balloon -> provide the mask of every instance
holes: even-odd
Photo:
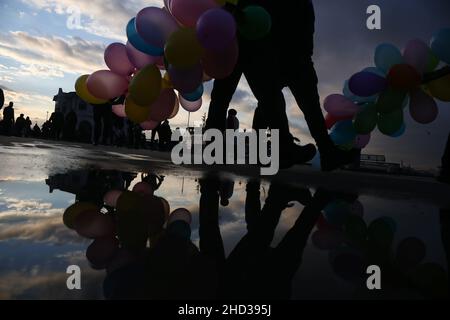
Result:
[[[91,203],[83,202],[77,202],[72,205],[68,207],[65,211],[63,215],[63,222],[66,227],[70,229],[74,229],[74,225],[76,217],[80,214],[85,211],[99,211],[100,209],[95,205]]]
[[[338,122],[332,129],[330,136],[333,142],[337,145],[345,145],[351,143],[353,143],[356,137],[356,133],[353,127],[353,125],[352,120],[347,120],[339,122]]]
[[[192,92],[198,88],[202,82],[203,76],[203,71],[202,66],[199,64],[189,69],[179,69],[172,67],[174,66],[169,66],[168,71],[171,81],[175,89],[182,93],[188,93]]]
[[[369,134],[365,135],[357,135],[355,142],[355,143],[354,147],[358,149],[364,149],[369,143],[371,139],[371,135]]]
[[[405,48],[404,53],[404,61],[415,69],[421,74],[427,71],[427,67],[429,62],[430,50],[427,44],[422,41],[418,39],[416,39],[408,42]]]
[[[346,220],[344,224],[344,231],[347,238],[351,244],[360,245],[365,243],[367,236],[367,226],[365,222],[361,217],[354,215],[349,215]]]
[[[173,88],[173,84],[171,83],[170,76],[168,72],[165,72],[165,73],[162,80],[162,89],[164,89]]]
[[[117,116],[121,118],[126,118],[125,107],[124,105],[113,105],[112,108],[112,112]]]
[[[377,124],[380,131],[382,133],[389,136],[394,134],[400,130],[403,124],[404,117],[403,114],[403,109],[398,109],[390,113],[379,113],[378,118]]]
[[[385,78],[370,72],[359,72],[351,77],[349,81],[349,88],[351,92],[358,96],[363,97],[370,97],[381,92],[385,90],[387,86],[387,82]]]
[[[439,64],[440,63],[439,59],[435,56],[431,49],[429,51],[428,64],[427,62],[426,72],[431,72],[435,70]]]
[[[139,105],[138,105],[129,97],[128,96],[125,102],[125,111],[128,118],[128,119],[137,124],[139,124],[145,121],[149,118],[150,111],[150,107],[143,107]]]
[[[99,238],[109,236],[114,233],[114,223],[112,217],[101,213],[97,210],[82,211],[76,218],[74,222],[74,228],[79,235],[86,238],[91,239]]]
[[[215,9],[211,9],[205,12],[200,18],[197,23],[197,37],[202,46],[206,49],[216,51],[221,51],[228,47],[231,42],[236,38],[236,24],[232,15],[223,9],[217,8]]]
[[[409,269],[413,268],[417,266],[425,259],[427,250],[425,244],[420,239],[411,237],[405,239],[400,242],[397,248],[396,262],[404,269]]]
[[[119,190],[112,190],[108,192],[107,192],[104,197],[104,202],[107,206],[115,208],[116,207],[118,198],[120,197],[123,192]]]
[[[91,245],[87,249],[86,253],[86,257],[89,262],[94,269],[105,269],[114,257],[119,248],[119,242],[117,238],[110,236],[110,237],[95,239]]]
[[[369,134],[376,128],[377,124],[377,109],[375,104],[368,104],[363,106],[361,110],[355,117],[353,124],[356,132],[360,135],[365,135]]]
[[[156,66],[152,65],[148,65],[137,73],[132,80],[130,84],[129,91],[129,95],[133,101],[137,104],[141,106],[149,106],[156,101],[161,91],[162,83],[162,79],[161,74],[159,70]]]
[[[133,188],[133,192],[135,192],[139,193],[143,195],[147,195],[152,196],[154,195],[154,191],[152,187],[149,183],[143,182],[138,182]]]
[[[196,90],[191,93],[187,94],[182,94],[183,98],[188,101],[193,102],[198,100],[203,96],[204,90],[203,84],[201,84]]]
[[[153,120],[157,122],[161,122],[168,119],[171,115],[175,106],[176,100],[176,92],[172,89],[163,89],[158,99],[150,106],[150,110],[149,119]]]
[[[180,105],[178,96],[176,96],[175,105],[172,113],[169,117],[168,119],[172,119],[176,117],[179,111]]]
[[[89,91],[87,87],[87,83],[86,83],[89,76],[90,75],[83,75],[77,79],[75,86],[75,89],[78,96],[84,101],[90,104],[103,104],[107,102],[109,100],[104,99],[100,99],[93,96]],[[3,106],[3,104],[0,105]]]
[[[210,9],[217,8],[218,4],[213,0],[172,0],[170,6],[170,10],[172,14],[183,26],[190,27],[195,27],[201,15]]]
[[[330,130],[336,123],[340,121],[352,119],[353,118],[352,116],[348,116],[340,117],[332,116],[331,114],[327,114],[325,117],[325,121],[327,129]]]
[[[417,90],[417,91],[411,94],[410,107],[410,113],[413,119],[417,122],[421,124],[428,124],[433,122],[437,118],[439,111],[436,103],[434,99],[421,90]]]
[[[231,75],[235,68],[238,61],[239,55],[239,48],[237,40],[233,40],[224,50],[219,52],[211,50],[206,50],[203,57],[202,62],[203,67],[206,74],[210,77],[217,79],[222,79],[226,78]]]
[[[128,76],[132,74],[134,70],[134,65],[130,61],[128,57],[127,50],[126,46],[120,43],[112,43],[106,48],[104,56],[105,61],[110,70],[115,73],[124,76]]]
[[[178,30],[179,26],[170,13],[162,9],[155,7],[148,7],[141,10],[136,17],[136,28],[137,32],[145,42],[154,47],[163,49],[167,40],[174,31]]]
[[[136,27],[136,18],[132,18],[129,22],[126,29],[128,41],[133,47],[142,52],[149,55],[154,56],[163,56],[164,52],[164,48],[163,47],[159,48],[152,46],[146,42],[141,37],[137,32]]]
[[[403,92],[391,89],[388,89],[380,95],[376,104],[377,111],[381,113],[388,113],[392,112],[396,110],[402,109],[405,99],[407,96],[407,94]]]
[[[203,103],[203,101],[201,97],[199,100],[192,102],[186,100],[181,96],[179,96],[180,103],[183,108],[187,111],[190,112],[194,112],[198,111],[201,107]]]
[[[164,65],[163,57],[162,56],[158,57],[155,57],[147,54],[137,49],[129,42],[128,41],[126,46],[127,52],[127,54],[130,61],[137,69],[142,69],[147,66],[147,65],[152,64],[160,66],[160,65]]]
[[[352,116],[356,114],[359,110],[359,107],[350,100],[342,95],[332,94],[325,99],[324,104],[324,109],[333,116],[339,117]]]
[[[158,127],[158,125],[161,123],[156,121],[150,120],[148,120],[143,122],[140,125],[143,130],[153,130]]]
[[[396,65],[404,63],[404,60],[400,51],[398,48],[391,44],[381,44],[376,48],[375,59],[375,64],[377,68],[381,70],[386,74],[388,74],[391,68]]]
[[[170,215],[170,206],[169,202],[165,199],[160,197],[159,199],[160,199],[163,204],[164,208],[164,211],[165,215],[167,221]]]
[[[107,70],[102,70],[93,73],[88,77],[86,82],[88,91],[94,96],[100,99],[105,100],[110,100],[123,95],[127,91],[128,87],[128,82],[126,78],[122,76],[116,74],[111,71]]]
[[[390,87],[396,90],[407,92],[416,89],[421,83],[422,78],[418,71],[413,67],[407,64],[399,64],[391,68],[387,77],[388,82]]]
[[[392,245],[394,238],[394,232],[392,228],[388,222],[382,218],[378,218],[369,225],[368,232],[369,242],[372,243],[381,249],[388,249]]]
[[[369,103],[374,103],[378,99],[378,95],[374,95],[369,97],[360,97],[353,94],[354,93],[350,91],[349,84],[349,80],[348,80],[344,82],[343,94],[344,96],[356,104]]]
[[[251,5],[246,7],[243,11],[244,17],[239,25],[239,31],[242,36],[247,39],[252,40],[258,40],[264,38],[270,31],[272,27],[272,20],[270,15],[263,7]]]
[[[200,44],[197,39],[196,33],[194,29],[182,28],[173,33],[169,38],[166,44],[165,49],[165,56],[169,64],[176,68],[190,68],[199,63],[203,52],[203,50]]]
[[[168,222],[168,225],[176,221],[183,221],[189,225],[192,223],[192,215],[189,210],[183,208],[179,208],[179,209],[174,210],[170,215]]]
[[[442,101],[446,102],[450,102],[450,74],[449,74],[444,77],[433,81],[427,84],[426,87],[431,95],[436,98]]]
[[[401,127],[398,131],[393,134],[389,135],[391,136],[389,137],[396,138],[403,136],[406,131],[406,125],[403,123]]]
[[[434,35],[432,40],[431,41],[431,48],[435,56],[440,60],[446,63],[446,64],[450,64],[450,28],[445,28],[440,30]]]

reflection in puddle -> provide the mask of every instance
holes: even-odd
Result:
[[[150,299],[183,299],[208,298],[257,299],[272,298],[279,299],[440,298],[448,295],[447,261],[450,251],[450,220],[449,211],[409,199],[401,200],[383,199],[365,195],[337,194],[321,189],[314,190],[282,184],[236,177],[231,179],[213,175],[186,178],[148,173],[144,174],[102,170],[79,170],[49,176],[44,183],[38,181],[0,180],[0,298],[115,299],[141,298]],[[382,291],[368,291],[366,269],[370,265],[379,265],[382,271]],[[80,266],[82,273],[82,290],[68,291],[66,268],[74,264]]]

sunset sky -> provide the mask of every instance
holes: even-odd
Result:
[[[141,9],[147,6],[163,6],[162,0],[11,0],[0,0],[0,87],[5,90],[6,102],[15,101],[16,115],[23,112],[39,123],[46,119],[47,112],[51,113],[54,107],[53,97],[60,87],[66,92],[73,91],[75,81],[80,75],[106,68],[103,58],[104,49],[110,42],[126,42],[125,29],[126,23]],[[450,27],[450,2],[446,0],[313,0],[316,8],[316,38],[315,59],[320,81],[320,91],[322,99],[332,93],[341,93],[343,82],[354,73],[373,64],[373,53],[377,45],[384,42],[391,42],[402,48],[408,40],[416,38],[429,42],[434,32],[443,27]],[[385,154],[389,161],[397,162],[404,161],[420,168],[434,168],[438,166],[449,131],[450,104],[439,104],[440,112],[439,118],[432,124],[426,126],[413,123],[407,112],[407,133],[399,139],[388,138],[376,133],[365,153]],[[250,127],[255,102],[244,79],[232,104],[238,111],[242,126]],[[311,141],[303,116],[294,102],[290,93],[285,91],[293,131],[304,142]],[[371,31],[366,28],[366,8],[373,4],[379,4],[382,10],[382,31]],[[75,7],[82,13],[81,29],[71,29],[67,27],[67,20]],[[197,122],[208,109],[210,85],[209,83],[203,108],[191,118]],[[171,123],[175,126],[186,126],[187,112],[181,112]],[[292,21],[292,30],[295,35],[296,22]],[[284,67],[289,68],[288,61]]]

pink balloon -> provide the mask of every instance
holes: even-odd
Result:
[[[148,7],[143,9],[137,14],[136,19],[136,29],[138,33],[148,44],[157,48],[164,48],[166,42],[172,33],[176,31],[179,27],[178,23],[175,20],[170,13],[162,9],[155,7]]]
[[[108,206],[115,208],[117,206],[117,202],[119,198],[122,194],[124,192],[117,190],[112,190],[108,192],[107,192],[104,197],[104,203]]]
[[[422,74],[427,71],[427,68],[431,49],[428,46],[428,45],[421,40],[416,39],[408,42],[404,51],[404,59],[406,63],[414,67],[418,72]]]
[[[180,95],[179,96],[180,103],[183,108],[184,109],[189,112],[195,112],[199,110],[202,106],[203,102],[203,100],[201,97],[199,100],[192,102],[185,99]]]
[[[189,69],[177,69],[172,66],[169,66],[168,70],[171,81],[175,89],[183,93],[189,93],[193,92],[202,84],[203,76],[203,67],[199,64]]]
[[[371,137],[371,135],[369,134],[367,135],[359,135],[356,137],[355,146],[356,148],[363,149],[369,144]]]
[[[332,94],[325,99],[324,104],[324,109],[331,115],[335,117],[340,117],[353,116],[358,112],[360,108],[354,103],[349,99],[342,95],[336,94]]]
[[[125,107],[124,105],[113,105],[112,108],[112,112],[119,117],[124,118],[126,118]]]
[[[201,15],[210,9],[217,8],[218,4],[213,0],[171,0],[169,5],[170,7],[170,11],[175,18],[184,26],[189,27],[195,27]]]
[[[163,65],[164,65],[164,57],[154,57],[146,54],[142,52],[137,49],[129,42],[127,42],[126,48],[128,57],[131,62],[137,69],[141,69],[145,67],[150,64]]]
[[[132,74],[134,70],[134,66],[130,61],[127,54],[127,50],[126,46],[120,43],[113,43],[107,47],[105,51],[104,58],[107,65],[111,71],[117,74],[124,76],[128,76]]]
[[[206,50],[202,61],[204,70],[205,73],[209,76],[216,79],[223,79],[227,77],[232,73],[236,66],[238,60],[239,54],[239,47],[236,39],[232,41],[232,42],[225,50],[218,52],[210,50]]]
[[[149,119],[160,122],[167,120],[172,114],[174,110],[176,101],[176,95],[173,89],[168,88],[163,90],[160,95],[156,102],[150,106],[150,112]]]
[[[139,193],[143,195],[148,195],[152,196],[154,195],[154,191],[150,184],[149,184],[145,182],[140,182],[136,184],[133,189],[133,192]]]
[[[170,224],[176,221],[183,221],[190,225],[192,222],[192,215],[190,211],[186,209],[182,208],[181,208],[174,210],[170,215],[168,222],[168,224]]]
[[[96,97],[100,99],[109,100],[123,95],[128,89],[128,82],[126,78],[122,76],[116,74],[111,71],[107,70],[100,70],[102,71],[97,71],[90,75],[87,80],[87,87],[90,93]]]
[[[434,99],[427,94],[423,90],[419,90],[411,94],[410,101],[410,113],[413,119],[417,122],[421,124],[428,124],[433,122],[437,118],[439,111],[438,107]]]
[[[153,130],[161,123],[152,120],[148,120],[140,124],[141,128],[145,130]]]
[[[237,30],[236,23],[232,15],[223,9],[217,8],[215,9],[211,9],[205,12],[200,18],[197,23],[197,35],[199,41],[205,49],[216,51],[221,51],[228,47],[231,42],[235,39]]]

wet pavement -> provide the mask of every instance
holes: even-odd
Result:
[[[450,254],[450,187],[436,183],[433,179],[389,176],[343,172],[323,174],[310,168],[299,167],[285,172],[270,180],[259,180],[255,168],[232,167],[225,173],[222,168],[182,167],[171,164],[169,155],[153,152],[19,139],[8,140],[2,137],[0,143],[0,299],[18,299],[213,298],[342,299],[415,299],[448,297],[448,261]],[[366,285],[367,275],[366,270],[369,265],[379,265],[382,273],[382,291],[369,291]],[[66,268],[74,264],[81,268],[81,290],[68,290]],[[192,215],[191,225],[182,222],[166,223],[168,213],[181,208],[187,209]],[[98,209],[83,212],[73,216],[73,208],[82,204],[93,206]],[[104,197],[111,189],[121,193],[119,198],[114,198],[104,205]],[[139,188],[146,185],[152,186],[151,196]]]

